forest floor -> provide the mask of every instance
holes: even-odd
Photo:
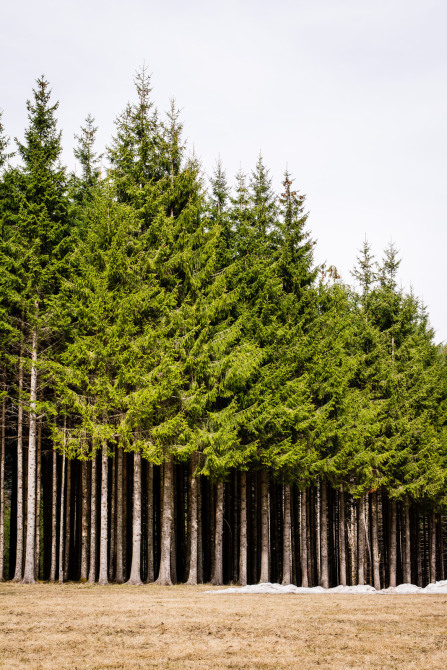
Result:
[[[10,670],[23,669],[75,670],[134,669],[144,668],[217,670],[225,668],[258,670],[326,668],[330,670],[391,669],[445,670],[447,666],[447,596],[414,595],[217,595],[205,593],[211,587],[159,587],[152,585],[137,587],[111,585],[106,587],[72,584],[27,586],[8,583],[0,585],[0,668]]]

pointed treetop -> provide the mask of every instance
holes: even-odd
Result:
[[[247,210],[249,204],[249,200],[247,184],[247,179],[246,175],[240,167],[237,173],[235,178],[236,180],[236,184],[234,188],[235,195],[232,199],[233,208],[237,210],[240,213]]]
[[[171,178],[180,173],[186,143],[182,143],[183,124],[180,120],[181,110],[177,108],[175,99],[171,97],[170,104],[170,108],[166,114],[167,120],[164,125],[164,130],[165,142],[169,159],[169,164],[168,168]]]
[[[141,189],[147,182],[160,177],[160,147],[161,143],[158,113],[151,98],[152,89],[150,76],[144,64],[135,75],[134,83],[138,99],[133,103],[128,103],[123,111],[115,120],[116,134],[112,139],[112,144],[107,150],[108,155],[115,178],[119,182],[118,187],[119,199],[129,200],[131,188]]]
[[[292,188],[294,179],[286,168],[283,183],[284,190],[279,199],[281,220],[276,224],[279,235],[278,243],[281,247],[281,269],[284,287],[287,292],[298,292],[313,283],[318,270],[313,268],[313,250],[315,243],[305,228],[307,221],[308,215],[304,210],[305,196]]]
[[[267,235],[275,219],[277,211],[276,197],[272,187],[272,181],[269,175],[269,172],[265,166],[261,154],[259,154],[255,169],[252,173],[250,181],[250,196],[253,206],[254,212],[254,219],[261,234]]]
[[[361,248],[357,257],[357,264],[351,274],[358,282],[362,289],[362,294],[365,299],[368,296],[373,286],[378,279],[377,264],[375,257],[371,250],[371,246],[365,237]]]
[[[219,217],[224,210],[228,201],[230,192],[225,173],[220,156],[213,171],[213,175],[210,180],[212,191],[212,199],[217,211]]]
[[[397,274],[401,261],[398,257],[398,251],[393,242],[390,242],[384,251],[384,255],[380,269],[380,281],[382,286],[394,292],[397,287]]]
[[[74,136],[78,143],[77,147],[74,150],[74,154],[80,163],[82,170],[82,177],[87,186],[91,187],[99,181],[100,171],[98,167],[98,163],[101,157],[94,150],[95,139],[98,128],[94,125],[95,119],[89,113],[85,120],[85,125],[81,127],[81,133]]]
[[[57,121],[55,117],[55,113],[60,103],[50,104],[51,92],[48,81],[42,76],[37,81],[37,88],[33,90],[35,102],[27,101],[28,118],[30,123],[25,133],[25,140],[23,144],[15,137],[19,152],[27,168],[48,168],[53,166],[61,154],[61,131],[57,131]]]

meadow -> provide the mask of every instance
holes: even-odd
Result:
[[[216,670],[225,668],[255,670],[329,668],[333,670],[375,668],[380,669],[435,670],[447,667],[447,596],[315,595],[216,595],[208,592],[210,585],[162,587],[151,585],[140,587],[112,585],[104,587],[69,583],[61,585],[38,584],[31,586],[6,583],[0,585],[0,669],[16,670],[26,668],[38,669],[109,670],[147,668]]]

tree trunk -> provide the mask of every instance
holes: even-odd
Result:
[[[203,583],[204,560],[203,545],[203,534],[202,511],[202,483],[200,477],[197,483],[198,488],[197,493],[198,522],[197,555],[198,553],[197,579],[198,583]]]
[[[423,581],[422,560],[421,539],[421,518],[418,504],[416,504],[415,515],[416,553],[416,562],[417,580],[417,584],[420,588],[424,586]]]
[[[88,577],[88,470],[87,461],[83,460],[81,467],[81,497],[82,501],[81,522],[81,555],[80,578],[80,582],[86,582]]]
[[[91,480],[90,503],[90,551],[89,572],[88,583],[95,583],[96,579],[97,549],[97,539],[96,535],[97,529],[97,472],[96,453],[92,456],[91,467]]]
[[[15,572],[13,581],[18,582],[22,580],[23,572],[23,547],[24,531],[23,524],[24,518],[23,501],[24,497],[23,484],[23,410],[22,401],[23,379],[23,345],[21,345],[19,362],[18,385],[18,408],[17,441],[17,528],[16,557]]]
[[[357,507],[351,499],[350,516],[350,521],[348,534],[350,547],[350,556],[351,560],[350,565],[351,571],[351,585],[355,585],[357,582],[357,521],[356,517],[357,513]]]
[[[116,486],[117,495],[116,508],[116,564],[115,581],[120,584],[124,582],[123,557],[123,451],[122,447],[118,446],[117,451],[117,463]]]
[[[403,579],[404,583],[410,584],[412,582],[411,577],[411,538],[410,533],[411,529],[410,522],[410,506],[408,498],[406,498],[404,506],[404,539],[405,547],[403,571]]]
[[[3,397],[2,404],[2,422],[1,431],[0,454],[0,582],[4,581],[4,540],[5,534],[4,532],[5,528],[4,524],[5,512],[4,513],[5,503],[4,485],[5,481],[5,431],[6,409],[6,401]]]
[[[321,491],[320,482],[318,482],[316,487],[313,487],[312,496],[312,525],[314,541],[315,561],[315,583],[319,586],[321,575],[321,501],[320,503]]]
[[[429,577],[430,583],[436,583],[436,519],[435,512],[433,509],[429,514],[428,518],[429,536]]]
[[[130,577],[126,583],[130,585],[141,585],[141,533],[142,529],[141,508],[141,469],[142,465],[141,456],[141,452],[134,452],[133,457],[133,475],[133,504],[132,527],[132,556]]]
[[[29,440],[28,445],[28,481],[27,504],[27,522],[25,556],[25,566],[24,570],[23,583],[28,584],[35,583],[35,534],[36,512],[36,420],[37,384],[37,332],[34,328],[32,335],[31,379],[30,388]]]
[[[101,474],[100,529],[100,547],[98,584],[105,585],[108,583],[108,464],[107,443],[105,440],[102,444],[101,459]]]
[[[215,560],[214,561],[214,572],[212,580],[213,585],[223,585],[223,510],[224,488],[223,482],[218,482],[217,487],[216,505],[214,551]]]
[[[154,569],[154,482],[153,463],[148,463],[147,500],[147,578],[147,582],[151,583],[155,580]]]
[[[261,472],[261,564],[260,583],[269,582],[269,481],[267,471],[263,469]]]
[[[128,544],[127,540],[128,530],[128,496],[130,495],[128,477],[128,462],[127,453],[123,451],[122,456],[123,460],[122,499],[122,520],[123,518],[122,531],[123,535],[122,540],[122,551],[123,579],[125,582],[128,571]]]
[[[320,510],[321,508],[320,517],[320,558],[320,585],[327,590],[329,587],[329,574],[328,551],[328,534],[327,485],[326,481],[323,477],[320,484]]]
[[[67,581],[69,576],[70,548],[71,526],[71,460],[67,458],[66,469],[66,503],[65,540],[64,563],[64,581]]]
[[[291,491],[290,484],[286,483],[284,485],[284,510],[283,533],[283,562],[282,585],[289,585],[291,582]]]
[[[358,511],[358,581],[358,585],[365,585],[365,525],[364,518],[365,514],[364,505],[364,495],[362,495],[358,501],[357,507]]]
[[[390,501],[390,526],[389,559],[389,587],[396,587],[397,571],[397,518],[396,501],[392,498]]]
[[[346,529],[345,506],[345,494],[342,485],[339,492],[339,545],[340,567],[340,585],[347,586],[347,575],[346,552]]]
[[[171,504],[172,514],[171,537],[171,580],[173,584],[177,584],[177,537],[176,533],[177,529],[177,513],[175,501],[176,501],[176,496],[178,479],[177,474],[177,468],[173,465],[172,475],[171,494],[172,499]]]
[[[307,493],[305,488],[301,492],[300,529],[300,555],[301,565],[302,581],[301,586],[305,588],[309,587],[308,566],[308,539],[307,516]]]
[[[60,496],[60,513],[59,536],[59,545],[58,580],[61,585],[64,580],[64,532],[65,510],[65,487],[66,465],[66,457],[64,452],[62,459],[61,487]],[[64,447],[65,445],[65,434],[66,428],[64,419]]]
[[[212,481],[208,478],[206,487],[207,493],[205,507],[205,513],[208,518],[207,548],[208,552],[210,581],[212,581],[214,575],[215,561],[215,529],[216,517],[215,494],[215,487]]]
[[[168,586],[172,585],[171,574],[171,544],[173,521],[173,496],[172,492],[173,478],[173,466],[172,457],[168,458],[164,465],[163,493],[162,496],[163,500],[162,521],[161,552],[159,574],[156,583],[160,585],[164,585]]]
[[[240,543],[239,566],[239,584],[243,586],[247,585],[247,474],[245,470],[240,473]]]
[[[197,543],[198,535],[197,512],[197,492],[199,483],[198,478],[194,476],[195,467],[193,459],[191,459],[190,490],[190,522],[189,545],[189,572],[187,584],[193,585],[197,585],[198,569],[198,562]]]
[[[52,463],[52,502],[51,525],[51,554],[50,575],[49,582],[55,582],[56,578],[57,548],[57,453],[53,444]]]
[[[441,581],[444,581],[445,577],[444,559],[443,536],[442,516],[440,512],[437,516],[438,540],[438,552],[440,567],[439,577]]]
[[[111,475],[111,495],[110,518],[110,544],[109,557],[108,572],[109,580],[113,582],[114,572],[114,568],[116,564],[116,461],[114,457],[112,460]]]
[[[40,571],[40,537],[41,507],[41,451],[42,429],[42,421],[40,420],[38,425],[37,448],[36,477],[36,508],[35,531],[35,575],[36,579],[39,579]]]
[[[379,552],[378,529],[378,516],[377,493],[375,491],[371,493],[371,523],[372,545],[373,579],[373,584],[375,589],[379,591],[381,587],[380,580],[380,557]]]

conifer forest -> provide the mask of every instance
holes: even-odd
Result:
[[[32,583],[37,580],[140,584],[277,582],[307,586],[370,584],[378,589],[402,583],[424,585],[447,577],[447,348],[436,342],[422,300],[399,285],[399,253],[391,243],[377,259],[367,241],[362,242],[348,282],[341,280],[335,267],[316,265],[305,200],[288,170],[277,194],[261,155],[250,172],[240,170],[232,184],[219,160],[211,177],[204,175],[199,159],[186,150],[181,119],[174,101],[165,115],[155,108],[148,73],[143,67],[135,77],[134,98],[116,118],[114,134],[102,156],[98,154],[95,119],[88,115],[74,141],[77,169],[72,173],[61,163],[62,139],[49,83],[41,76],[27,104],[28,122],[21,139],[11,140],[0,116],[0,579]]]

